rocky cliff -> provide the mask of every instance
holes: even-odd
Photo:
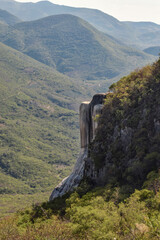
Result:
[[[94,185],[101,185],[108,184],[121,187],[126,194],[133,192],[135,188],[141,189],[146,181],[149,181],[154,172],[158,172],[160,168],[160,60],[159,60],[151,66],[147,66],[144,68],[131,73],[130,75],[123,78],[118,82],[110,87],[111,92],[107,96],[101,117],[99,119],[99,125],[95,139],[90,144],[88,157],[85,166],[84,175],[92,180]]]
[[[92,101],[90,102],[85,102],[81,103],[79,111],[80,129],[81,150],[73,171],[70,176],[69,176],[62,181],[53,191],[50,197],[50,201],[57,197],[61,196],[77,187],[83,178],[84,177],[85,167],[85,162],[88,157],[88,145],[92,142],[95,137],[98,124],[96,118],[97,115],[101,114],[104,101],[106,94],[96,94],[95,96],[94,94]]]
[[[128,194],[133,192],[136,188],[140,189],[147,180],[148,182],[154,172],[158,172],[160,168],[160,59],[157,62],[140,70],[135,71],[128,76],[123,78],[118,82],[110,87],[110,94],[101,94],[95,95],[90,103],[86,102],[82,103],[80,107],[81,152],[80,157],[72,174],[57,188],[53,192],[50,199],[54,199],[58,190],[58,196],[63,194],[68,191],[72,190],[77,186],[83,178],[89,179],[93,186],[109,184],[113,186],[117,186],[121,188],[123,192]],[[94,118],[99,114],[98,125]],[[102,104],[105,97],[106,98],[102,112]]]

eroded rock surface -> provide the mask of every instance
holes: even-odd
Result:
[[[96,115],[101,113],[103,105],[104,100],[106,96],[106,94],[101,93],[103,94],[97,94],[93,96],[93,98],[91,102],[85,102],[81,103],[79,111],[80,115],[79,119],[80,121],[80,132],[81,148],[80,153],[72,173],[71,174],[71,175],[64,179],[63,180],[53,191],[50,197],[50,201],[60,196],[61,196],[77,187],[83,178],[84,174],[85,160],[88,156],[88,144],[94,139],[96,132],[97,125]]]
[[[50,197],[50,201],[60,196],[61,196],[70,191],[74,188],[78,186],[83,177],[84,168],[85,158],[87,158],[87,154],[88,154],[87,148],[82,148],[81,150],[75,166],[73,172],[72,171],[71,175],[64,179],[62,181],[53,191]]]
[[[90,126],[89,128],[90,122],[89,109],[90,105],[88,104],[91,102],[84,102],[82,103],[81,103],[79,111],[80,113],[80,134],[81,148],[87,148],[87,147],[89,143],[89,134],[90,136],[89,132]]]

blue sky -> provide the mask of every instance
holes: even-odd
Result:
[[[78,7],[84,7],[98,9],[115,17],[120,20],[125,21],[151,21],[160,24],[160,0],[50,0],[50,2],[52,2],[56,4],[64,5]],[[24,2],[38,2],[38,0],[17,0],[15,1]]]

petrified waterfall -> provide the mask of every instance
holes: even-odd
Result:
[[[81,148],[80,153],[72,173],[71,174],[71,175],[64,179],[63,180],[53,191],[50,197],[50,201],[56,198],[57,197],[61,196],[77,187],[83,178],[84,177],[85,159],[87,159],[88,155],[88,145],[94,138],[96,134],[96,129],[98,125],[96,120],[96,116],[100,114],[102,110],[104,98],[106,97],[106,94],[96,94],[95,96],[94,94],[92,101],[90,102],[85,102],[81,103],[79,111],[80,115],[79,120],[80,118],[80,134]]]

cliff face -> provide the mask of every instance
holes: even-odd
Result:
[[[133,72],[128,76],[123,78],[118,82],[110,87],[111,92],[106,96],[105,105],[102,114],[99,119],[99,124],[96,136],[94,140],[89,147],[89,152],[87,160],[85,164],[84,172],[84,176],[90,178],[95,185],[103,185],[109,183],[115,186],[120,186],[128,192],[132,192],[136,188],[141,188],[146,180],[146,179],[150,177],[153,171],[157,172],[160,168],[160,60],[150,66],[148,66],[138,71]]]
[[[98,125],[96,119],[96,115],[101,114],[103,103],[106,96],[106,94],[96,94],[95,96],[94,94],[92,101],[90,102],[85,102],[81,103],[79,111],[80,115],[79,120],[80,118],[80,130],[81,148],[79,156],[76,163],[73,171],[70,176],[64,179],[53,191],[50,197],[50,201],[57,197],[61,196],[77,187],[83,178],[84,177],[85,161],[87,160],[88,156],[88,146],[92,141],[94,138],[96,134],[96,130]]]
[[[152,172],[158,172],[160,168],[160,60],[150,66],[148,66],[138,71],[133,72],[128,76],[121,79],[118,83],[114,84],[110,87],[111,92],[107,94],[99,94],[95,95],[90,103],[86,102],[82,103],[80,107],[80,122],[81,144],[81,152],[73,173],[54,190],[51,196],[51,200],[58,196],[62,195],[78,186],[83,178],[90,179],[93,185],[104,185],[109,183],[113,186],[120,186],[125,192],[129,193],[133,192],[135,188],[141,188],[146,179],[150,177]],[[95,118],[99,115],[98,120],[98,124]],[[102,104],[106,97],[104,107]]]

